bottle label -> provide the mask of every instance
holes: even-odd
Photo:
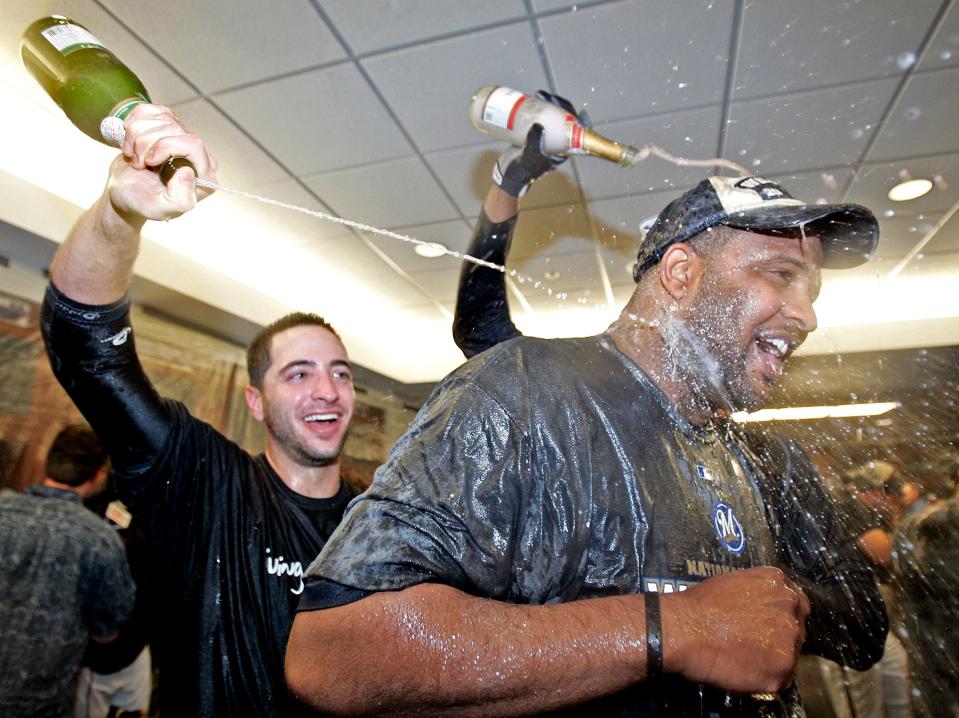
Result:
[[[570,135],[570,145],[569,152],[576,154],[585,154],[583,147],[583,127],[574,116],[567,116],[567,122],[571,124]]]
[[[101,48],[106,49],[99,40],[84,28],[71,24],[57,24],[43,30],[41,34],[63,55],[67,55],[77,50],[88,48]]]
[[[482,117],[483,121],[494,126],[512,130],[518,108],[529,98],[524,94],[514,89],[503,87],[498,87],[490,93],[483,108]]]

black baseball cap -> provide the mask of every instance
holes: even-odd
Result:
[[[633,275],[636,282],[648,268],[656,263],[672,244],[685,241],[713,226],[724,225],[747,230],[780,230],[805,226],[821,240],[824,268],[841,269],[859,266],[870,259],[878,244],[879,234],[878,222],[870,210],[857,204],[811,205],[794,198],[779,184],[758,176],[736,177],[712,177],[704,180],[664,208],[648,231],[639,249]]]

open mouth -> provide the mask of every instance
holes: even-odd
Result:
[[[303,420],[310,432],[322,438],[330,437],[336,434],[339,429],[341,414],[337,412],[317,412],[309,414],[303,417]]]
[[[796,347],[789,339],[783,337],[769,336],[762,336],[755,339],[755,344],[758,350],[760,365],[760,370],[765,381],[770,384],[774,384],[781,378],[786,362]]]

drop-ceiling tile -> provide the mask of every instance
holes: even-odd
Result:
[[[402,307],[421,304],[430,296],[395,271],[389,264],[385,262],[358,237],[353,237],[317,240],[311,248],[311,253],[317,263],[325,267],[338,267],[340,273],[353,278],[362,284],[371,294],[379,297],[391,307]],[[349,303],[350,297],[332,296],[322,299],[332,304],[344,302]],[[316,288],[317,295],[324,298],[324,287],[320,283]]]
[[[733,103],[727,133],[727,156],[753,172],[766,175],[813,169],[819,166],[834,167],[853,164],[858,160],[895,90],[897,79],[888,79],[839,88]]]
[[[461,212],[466,215],[473,215],[477,213],[492,185],[492,169],[499,155],[506,147],[505,143],[432,153],[425,158],[433,169]],[[523,209],[580,201],[580,195],[569,163],[565,163],[551,173],[538,180],[530,191],[520,200]]]
[[[942,213],[929,213],[931,214],[914,217],[880,217],[880,241],[876,256],[877,261],[899,260],[910,251],[930,232],[934,229],[937,223],[942,218]],[[958,227],[953,227],[951,233],[947,226],[941,229],[922,247],[921,254],[934,255],[959,250],[959,235],[955,234]],[[921,257],[913,261],[924,261]]]
[[[869,161],[896,159],[917,155],[930,155],[959,151],[959,134],[956,130],[956,119],[959,114],[959,67],[914,75],[894,108],[886,125],[867,159]]]
[[[536,12],[545,12],[563,9],[567,9],[571,12],[578,12],[577,8],[578,4],[569,0],[533,0],[533,5]]]
[[[588,217],[581,204],[561,207],[533,209],[522,211],[511,242],[510,255],[511,261],[532,257],[541,257],[580,253],[592,250],[592,242]]]
[[[269,212],[270,220],[279,228],[304,242],[309,243],[318,238],[339,238],[348,237],[356,240],[353,231],[345,225],[320,217],[309,215],[284,207],[272,205],[264,207],[263,212]],[[270,183],[254,185],[249,191],[267,199],[312,211],[330,214],[330,208],[318,200],[308,191],[298,184],[295,180],[290,179]],[[245,202],[256,201],[251,199],[241,198]]]
[[[434,36],[443,36],[498,22],[525,17],[526,11],[522,0],[485,0],[481,3],[452,2],[438,3],[434,0],[403,0],[402,4],[393,0],[365,0],[362,12],[357,12],[356,0],[322,0],[321,4],[336,28],[355,54],[362,54],[394,46],[420,41],[427,41]]]
[[[264,3],[257,0],[208,0],[201,2],[167,4],[146,0],[103,0],[115,14],[143,38],[148,38],[150,43],[162,56],[206,93],[210,93],[284,74],[344,58],[346,54],[309,2]]]
[[[851,174],[851,170],[847,168],[825,168],[819,171],[778,174],[768,176],[779,183],[794,197],[810,204],[824,204],[837,203],[841,201],[841,194]]]
[[[959,5],[953,4],[938,31],[932,40],[922,61],[919,66],[919,70],[924,70],[950,66],[956,66],[959,62]]]
[[[363,60],[362,64],[420,150],[426,152],[480,143],[488,139],[474,128],[468,118],[469,101],[475,91],[486,84],[501,84],[532,92],[546,85],[546,79],[529,23],[521,23],[423,45]]]
[[[597,131],[612,139],[641,148],[649,144],[656,145],[677,157],[700,160],[716,157],[721,110],[718,105],[714,107],[646,118],[628,120],[596,126]],[[688,186],[713,173],[712,168],[682,167],[653,156],[628,169],[596,158],[578,157],[576,161],[586,195],[594,199],[655,192],[676,187]]]
[[[168,104],[185,101],[196,96],[196,92],[181,78],[158,58],[140,38],[132,34],[96,3],[89,0],[4,0],[0,27],[0,59],[9,67],[22,68],[19,52],[19,46],[21,35],[28,25],[38,19],[51,14],[63,15],[81,24],[108,48],[137,75],[155,101]],[[20,70],[19,74],[25,82],[34,82],[25,71]],[[150,42],[152,38],[148,35],[140,35]]]
[[[550,295],[542,291],[531,291],[523,290],[524,297],[533,310],[535,319],[558,312],[565,318],[560,327],[563,335],[576,334],[582,336],[596,334],[605,330],[610,325],[610,317],[607,310],[605,293],[600,287],[598,281],[594,286],[582,287],[575,287],[565,290],[556,290]],[[584,310],[596,312],[595,319],[584,322],[581,316],[576,316],[576,331],[570,332],[566,325],[568,320]],[[560,332],[547,329],[538,330],[534,328],[526,333],[535,336],[559,336]],[[525,317],[513,301],[513,316],[520,320]]]
[[[410,155],[413,150],[355,66],[346,64],[269,82],[216,96],[216,102],[248,132],[255,137],[281,162],[296,174],[304,175]]]
[[[455,302],[458,286],[459,275],[458,271],[448,270],[435,270],[411,273],[414,280],[419,284],[438,302],[444,304],[451,304]]]
[[[387,236],[365,233],[371,242],[387,255],[407,273],[447,272],[458,275],[463,260],[447,255],[436,257],[423,257],[415,253],[413,244]],[[464,219],[448,222],[441,222],[427,225],[406,227],[399,233],[424,242],[434,242],[442,244],[451,251],[464,252],[472,235],[472,229]]]
[[[555,73],[558,91],[570,99],[577,108],[585,107],[596,123],[720,102],[723,96],[733,3],[651,3],[630,0],[542,18],[541,26],[549,59]]]
[[[616,246],[610,246],[601,244],[597,245],[596,249],[609,279],[611,286],[625,285],[634,286],[635,284],[632,275],[639,243],[631,245],[623,243]]]
[[[892,0],[838,3],[833,0],[817,0],[805,3],[800,11],[796,4],[787,0],[766,0],[745,4],[736,77],[735,99],[745,99],[765,95],[792,93],[825,85],[836,85],[901,74],[916,62],[916,53],[940,4],[940,0],[917,0],[908,4]]]
[[[218,161],[217,177],[220,183],[227,187],[245,190],[255,185],[288,179],[288,174],[247,136],[207,100],[198,99],[178,105],[173,108],[189,131],[202,137],[209,150]]]
[[[672,191],[595,201],[591,205],[596,236],[602,245],[617,248],[632,248],[634,255],[643,239],[643,232],[640,228],[643,223],[650,222],[668,204],[692,186],[692,184]]]
[[[375,226],[394,228],[453,219],[459,214],[418,157],[305,177],[305,183],[341,216]]]
[[[583,290],[598,291],[601,284],[598,264],[595,252],[588,245],[584,251],[556,256],[509,257],[507,268],[516,271],[520,276],[515,278],[518,288],[526,294],[544,293],[550,288],[555,292],[582,292]]]
[[[872,209],[877,216],[914,215],[937,210],[946,210],[959,200],[959,153],[939,156],[905,159],[901,161],[865,165],[859,171],[847,197],[848,201],[862,204]],[[895,184],[910,178],[934,180],[933,189],[922,197],[904,202],[895,202],[889,199],[887,193]]]

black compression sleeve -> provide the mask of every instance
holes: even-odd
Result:
[[[504,273],[469,262],[464,262],[460,277],[453,327],[454,341],[468,358],[473,356],[499,343],[522,335],[511,320],[507,296]],[[504,265],[517,217],[499,223],[492,223],[482,209],[472,239],[467,249],[467,254],[489,262]]]
[[[129,318],[129,305],[126,300],[103,306],[84,305],[70,300],[50,284],[47,290],[41,313],[41,328],[47,352],[54,374],[109,451],[115,468],[123,473],[136,474],[148,469],[164,446],[171,427],[171,412],[147,378],[136,354]]]

